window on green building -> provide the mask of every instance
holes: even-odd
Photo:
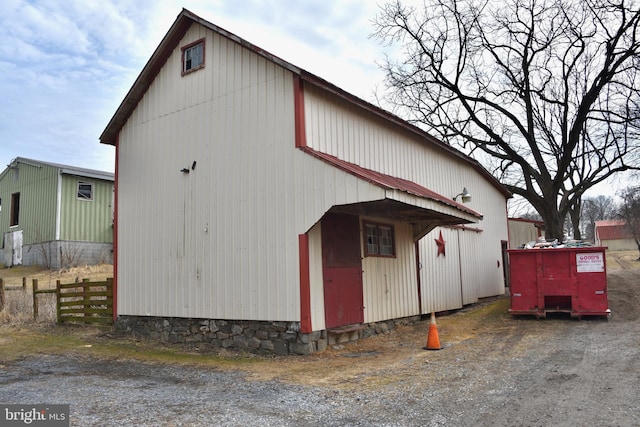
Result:
[[[79,181],[78,183],[77,192],[77,198],[81,200],[89,200],[89,201],[93,200],[93,183],[83,182]]]

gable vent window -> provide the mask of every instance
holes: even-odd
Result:
[[[182,75],[190,73],[204,67],[204,62],[205,58],[204,53],[204,39],[202,39],[188,45],[182,47]]]
[[[365,250],[366,256],[396,257],[395,256],[394,230],[392,225],[365,222],[364,225]]]
[[[78,182],[77,198],[80,200],[86,200],[90,201],[93,200],[93,183],[83,182]]]

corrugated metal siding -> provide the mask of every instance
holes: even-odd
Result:
[[[246,49],[198,25],[193,25],[179,45],[206,38],[206,67],[181,78],[180,46],[173,52],[119,135],[119,314],[239,319],[299,320],[298,235],[309,231],[312,321],[314,330],[323,329],[324,317],[319,226],[313,227],[331,206],[386,198],[388,192],[294,148],[294,113],[293,80],[291,73]],[[505,218],[504,197],[496,202],[497,191],[461,162],[422,145],[414,137],[345,104],[331,101],[310,88],[305,94],[307,142],[313,148],[367,168],[410,180],[451,198],[466,185],[475,197],[469,207],[488,216],[499,214]],[[415,314],[417,292],[413,244],[406,244],[399,255],[408,262],[400,269],[384,260],[367,260],[366,284],[367,322]],[[408,243],[408,228],[398,225],[401,238]],[[481,193],[491,193],[493,198],[483,201]]]
[[[305,111],[307,130],[307,143],[309,147],[363,167],[408,180],[448,197],[452,197],[462,190],[464,178],[451,173],[452,169],[469,169],[461,160],[455,159],[438,149],[426,145],[413,134],[393,126],[372,114],[336,98],[316,88],[305,86]]]
[[[275,204],[288,206],[286,189],[293,184],[293,174],[273,173],[270,166],[285,158],[283,148],[293,146],[293,85],[289,73],[195,24],[185,37],[183,45],[206,36],[206,64],[204,69],[181,78],[180,48],[176,49],[123,130],[120,138],[119,189],[119,259],[121,314],[287,320],[299,317],[297,278],[297,236],[285,225],[293,223],[293,210],[282,210],[279,215],[270,208]],[[186,167],[191,173],[179,172]]]
[[[372,257],[363,257],[363,276],[364,322],[376,322],[389,319],[406,317],[419,314],[418,303],[418,293],[415,252],[411,226],[409,224],[391,223],[394,227],[396,250],[396,258]],[[377,218],[371,218],[372,221],[387,223],[387,221]]]
[[[58,176],[56,168],[46,165],[35,165],[18,162],[18,169],[17,173],[12,169],[8,170],[0,182],[0,197],[2,201],[2,210],[0,214],[0,234],[13,230],[23,230],[23,245],[49,241],[55,239],[55,233],[57,181]],[[20,200],[19,223],[18,227],[10,227],[11,203],[11,195],[20,191]]]
[[[420,245],[422,300],[423,313],[459,308],[482,297],[504,293],[504,282],[501,266],[497,265],[501,257],[501,240],[508,240],[505,196],[475,170],[459,159],[446,154],[439,149],[425,145],[413,135],[392,126],[369,113],[328,95],[325,91],[314,88],[305,90],[305,109],[307,124],[307,144],[312,148],[358,165],[417,183],[443,196],[453,198],[466,186],[472,194],[472,201],[464,205],[484,215],[483,220],[468,226],[481,229],[482,233],[443,228],[443,236],[447,243],[447,257],[438,257],[434,240],[441,229],[436,229],[421,240]]]
[[[485,214],[484,219],[477,224],[471,224],[469,229],[439,228],[431,232],[420,241],[421,278],[423,314],[460,308],[464,305],[476,302],[480,298],[503,294],[505,289],[503,271],[501,241],[507,241],[507,220],[504,208],[504,198],[496,189],[489,185],[480,185],[484,182],[478,177],[472,181],[476,189],[475,196],[483,206],[482,210]],[[446,242],[446,257],[437,257],[437,247],[434,241],[441,231]]]
[[[324,285],[322,259],[321,230],[321,223],[319,222],[308,232],[309,240],[310,279],[311,303],[311,318],[313,330],[321,330],[326,328],[325,317],[324,294]]]
[[[534,241],[538,238],[539,232],[538,228],[536,228],[534,223],[521,221],[517,221],[509,220],[509,249],[515,249],[529,242]]]
[[[113,182],[62,174],[62,183],[60,238],[60,240],[113,243],[112,210]],[[78,182],[93,183],[93,200],[82,200],[77,197]]]
[[[422,308],[423,314],[448,310],[462,307],[462,290],[458,234],[458,230],[450,228],[437,228],[420,240],[419,249],[421,267],[420,274]],[[445,242],[445,255],[438,256],[435,240],[439,238],[440,231]]]
[[[242,319],[299,320],[298,235],[307,232],[332,205],[384,198],[384,190],[337,169],[294,148],[293,79],[290,73],[241,47],[196,25],[184,37],[182,45],[206,36],[206,68],[181,78],[180,47],[169,59],[121,132],[119,140],[119,279],[119,314]],[[185,167],[190,173],[180,172]]]

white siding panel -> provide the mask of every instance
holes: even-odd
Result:
[[[295,211],[285,206],[293,206],[295,179],[291,168],[273,169],[274,164],[290,164],[293,160],[293,85],[290,73],[236,45],[195,25],[186,35],[182,45],[206,36],[206,68],[180,78],[180,48],[175,50],[121,133],[119,152],[119,314],[250,319],[294,320],[299,318],[297,247],[297,233],[290,225],[295,223]],[[179,172],[183,168],[189,169],[189,173]]]
[[[305,113],[307,129],[307,144],[318,151],[328,153],[344,160],[367,168],[415,182],[444,196],[452,198],[461,192],[466,185],[473,194],[474,183],[469,173],[478,178],[477,174],[463,161],[430,144],[426,144],[421,138],[360,108],[338,99],[319,89],[305,86]],[[346,143],[338,138],[346,135],[354,139]],[[488,185],[484,178],[480,178],[481,185]],[[477,210],[477,205],[469,207]]]
[[[176,48],[119,135],[119,247],[119,314],[257,320],[300,320],[298,246],[298,235],[307,232],[333,205],[384,199],[385,191],[294,148],[293,79],[291,73],[227,40],[196,25],[186,33],[181,46],[206,36],[206,67],[181,78],[180,47]],[[316,294],[312,302],[314,320],[319,320],[321,303]]]
[[[311,308],[311,320],[313,330],[322,330],[326,328],[325,317],[324,294],[324,286],[322,262],[321,229],[321,223],[317,223],[308,233],[309,241],[310,280]]]
[[[474,303],[480,298],[504,294],[505,289],[504,284],[503,267],[501,263],[501,241],[507,240],[506,214],[500,215],[498,210],[492,216],[487,216],[478,224],[471,225],[469,229],[462,229],[443,227],[431,232],[420,241],[421,278],[423,314],[460,308],[464,305]],[[504,198],[498,191],[487,186],[483,191],[479,191],[478,197],[484,198],[488,205],[495,204],[504,206]],[[434,240],[439,236],[440,230],[445,240],[446,256],[437,256],[437,247]]]
[[[421,266],[420,273],[422,308],[423,314],[448,310],[462,307],[462,290],[458,235],[457,230],[443,227],[435,229],[420,240],[419,248]],[[445,255],[438,255],[435,239],[439,239],[440,231],[445,242]]]
[[[294,89],[292,73],[199,25],[193,25],[166,63],[119,135],[118,182],[118,258],[119,314],[258,320],[300,320],[298,235],[309,231],[312,329],[324,329],[324,309],[319,218],[333,206],[393,197],[420,204],[414,196],[385,191],[294,148]],[[305,84],[306,141],[313,148],[370,169],[411,180],[450,198],[467,186],[474,198],[469,207],[486,215],[478,225],[483,233],[461,232],[443,228],[448,254],[457,254],[457,246],[464,247],[459,256],[436,257],[433,232],[420,242],[423,313],[458,307],[465,300],[505,291],[495,263],[500,257],[500,240],[506,240],[506,216],[504,196],[464,163],[422,143],[416,137]],[[417,284],[414,248],[409,224],[395,224],[398,253],[397,259],[367,258],[363,261],[364,278],[365,320],[371,322],[417,314]],[[206,41],[206,68],[181,77],[180,46],[205,37]],[[473,258],[476,248],[483,248],[470,265],[463,260]]]
[[[395,258],[375,257],[363,257],[363,282],[364,322],[376,322],[388,319],[406,317],[419,314],[418,305],[418,291],[416,270],[415,253],[411,227],[407,224],[393,223],[395,235],[395,240],[397,253]],[[384,220],[372,218],[375,222],[385,222]]]

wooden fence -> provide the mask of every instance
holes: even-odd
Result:
[[[33,315],[36,320],[39,312],[38,295],[43,294],[56,294],[56,316],[58,324],[71,323],[100,324],[113,324],[113,279],[109,278],[103,282],[91,282],[87,279],[77,283],[63,284],[57,279],[55,289],[39,289],[37,279],[32,279],[33,293]],[[0,280],[0,311],[5,305],[5,291],[19,290],[26,291],[27,278],[22,278],[22,286],[5,286],[1,277]]]
[[[87,280],[77,283],[63,284],[58,280],[56,283],[57,307],[57,324],[70,323],[113,324],[113,279],[110,278],[103,282],[91,282]]]

